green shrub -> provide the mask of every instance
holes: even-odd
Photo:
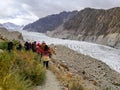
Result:
[[[0,42],[0,49],[7,50],[7,46],[8,42]]]
[[[19,53],[19,56],[16,52],[16,59],[14,63],[15,66],[21,70],[19,72],[24,75],[24,76],[32,81],[34,85],[40,85],[44,83],[45,79],[45,73],[46,75],[45,69],[41,63],[40,65],[39,59],[35,57],[39,56],[37,54],[30,51],[31,52],[27,52],[23,51]]]
[[[1,89],[0,90],[32,90],[33,89],[32,84],[30,80],[26,80],[20,75],[16,73],[9,73],[5,75],[0,82],[0,87]]]
[[[40,64],[36,65],[33,67],[32,66],[30,71],[30,69],[23,72],[27,74],[24,75],[28,77],[26,78],[28,78],[32,81],[34,85],[40,85],[44,83],[46,77],[45,72],[44,68],[43,70],[43,65],[42,67]]]
[[[45,69],[37,60],[39,59],[34,60],[34,58],[35,58],[37,54],[31,52],[27,52],[22,50],[23,51],[14,51],[11,53],[10,53],[6,51],[5,51],[2,53],[0,53],[0,90],[31,90],[32,87],[36,85],[41,85],[45,80],[45,73],[46,75]]]

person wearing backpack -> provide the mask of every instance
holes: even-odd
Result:
[[[41,61],[43,52],[44,52],[43,48],[42,48],[40,43],[39,42],[36,46],[36,51],[38,54],[39,56],[40,54],[40,63]]]
[[[51,47],[50,48],[50,54],[49,56],[51,59],[53,54],[56,55],[55,49]]]
[[[13,49],[13,42],[9,41],[11,42],[8,42],[7,49],[10,53]]]
[[[46,46],[45,44],[43,51],[43,55],[42,53],[43,57],[42,55],[43,61],[43,63],[47,70],[49,67],[49,63],[50,59],[49,54],[50,56],[50,49],[47,44]]]

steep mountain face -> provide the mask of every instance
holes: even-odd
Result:
[[[111,33],[116,33],[114,32],[120,33],[120,29],[119,31],[120,25],[120,8],[115,8],[107,10],[98,10],[87,8],[83,10],[78,13],[74,18],[75,19],[70,19],[69,21],[64,24],[64,29],[71,30],[69,29],[73,29],[75,30],[79,33],[83,33],[85,35],[105,35]]]
[[[71,39],[87,41],[103,44],[118,48],[120,48],[120,7],[115,7],[117,8],[108,9],[110,10],[96,9],[86,8],[77,13],[74,17],[70,19],[66,22],[60,27],[59,27],[55,30],[52,32],[47,33],[47,35],[54,37],[69,39]]]
[[[27,25],[22,29],[25,30],[32,31],[45,33],[45,32],[54,30],[55,29],[63,23],[65,22],[70,18],[74,16],[77,12],[78,11],[75,11],[71,12],[61,12],[60,14],[56,14],[45,17],[38,20],[37,21]]]
[[[7,23],[3,23],[3,25],[1,25],[7,29],[12,30],[10,29],[15,30],[22,30],[24,26],[15,25],[15,24],[8,22]]]

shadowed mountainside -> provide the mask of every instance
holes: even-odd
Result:
[[[78,11],[68,12],[64,12],[66,11],[59,13],[61,14],[56,14],[50,15],[46,17],[40,19],[30,24],[26,25],[23,29],[23,30],[32,31],[45,33],[47,31],[51,31],[55,29],[60,25],[65,22],[70,18],[74,16],[77,12]]]

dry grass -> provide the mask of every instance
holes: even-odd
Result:
[[[57,77],[61,82],[62,84],[63,82],[63,90],[88,90],[84,88],[83,87],[81,80],[81,77],[80,77],[76,75],[71,73],[71,72],[64,70],[67,69],[63,67],[56,64],[51,63],[53,64],[50,66],[50,69],[55,73]]]
[[[60,80],[63,86],[63,90],[103,90],[101,89],[97,87],[96,88],[97,82],[96,80],[93,80],[89,82],[89,80],[88,76],[84,73],[83,75],[79,75],[76,73],[71,72],[71,70],[68,66],[61,64],[61,61],[60,63],[55,61],[56,60],[51,60],[54,62],[51,62],[50,67],[51,71],[53,71],[56,75],[59,80],[59,82]]]
[[[45,80],[45,70],[43,66],[39,63],[37,54],[32,52],[31,51],[27,52],[23,50],[21,51],[15,51],[17,50],[14,51],[10,53],[6,51],[5,51],[2,53],[0,53],[0,90],[30,90],[34,89],[32,87],[36,85],[41,85]]]

